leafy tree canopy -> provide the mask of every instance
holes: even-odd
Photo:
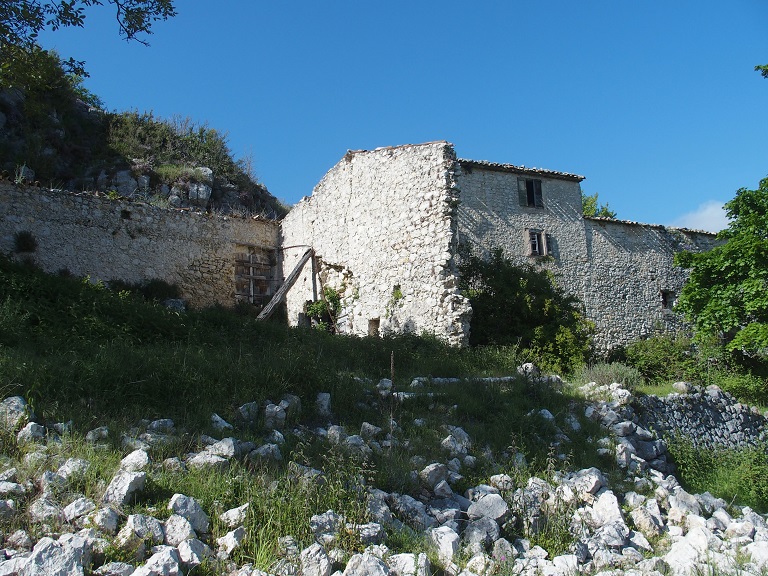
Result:
[[[584,216],[595,217],[603,217],[615,219],[617,215],[617,213],[609,208],[607,203],[602,205],[598,203],[598,193],[591,195],[582,194],[582,207]]]
[[[691,270],[691,275],[678,300],[677,306],[703,335],[722,335],[727,338],[727,349],[764,360],[768,357],[768,178],[764,178],[757,190],[739,189],[734,198],[724,206],[731,221],[728,228],[718,234],[724,243],[707,252],[699,253],[683,252],[676,255],[675,263]]]
[[[756,67],[755,65],[755,70],[760,72],[763,77],[764,78],[768,78],[768,65],[757,65]]]
[[[43,59],[46,52],[37,46],[38,35],[45,29],[56,30],[63,27],[84,26],[86,7],[105,5],[103,0],[0,0],[0,88],[16,87],[26,89],[27,83],[40,76],[40,68],[45,66]],[[114,8],[119,34],[127,40],[134,40],[146,45],[145,36],[151,34],[152,25],[156,22],[177,15],[172,0],[105,0]],[[77,76],[87,76],[83,62],[70,58],[62,62],[66,71]]]

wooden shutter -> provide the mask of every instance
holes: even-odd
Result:
[[[518,178],[517,182],[518,188],[518,197],[520,206],[528,206],[527,195],[526,183],[525,179]]]
[[[540,208],[544,208],[543,201],[541,182],[540,179],[533,180],[534,191],[535,207]]]
[[[545,238],[546,254],[549,255],[553,255],[553,240],[551,235],[549,234],[544,234]]]

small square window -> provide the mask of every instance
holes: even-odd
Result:
[[[667,290],[661,290],[661,297],[662,309],[666,310],[670,310],[674,307],[675,301],[675,297],[674,292]]]
[[[553,245],[551,235],[547,234],[543,231],[539,230],[527,230],[528,256],[545,256],[553,254]]]

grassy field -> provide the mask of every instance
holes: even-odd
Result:
[[[532,475],[549,478],[559,470],[597,466],[620,482],[621,475],[612,460],[597,456],[597,439],[606,434],[584,416],[585,402],[573,386],[546,385],[521,377],[506,381],[482,382],[479,377],[513,375],[520,363],[535,359],[516,347],[451,348],[431,337],[348,338],[309,329],[290,329],[278,323],[257,323],[251,314],[215,309],[177,313],[129,291],[113,291],[101,284],[62,275],[46,275],[29,266],[0,258],[0,394],[25,396],[41,423],[73,421],[72,429],[58,445],[50,446],[41,463],[25,457],[34,447],[20,446],[8,433],[0,437],[5,466],[16,465],[22,483],[68,457],[83,457],[93,463],[86,477],[58,497],[64,506],[82,494],[97,501],[126,451],[120,440],[124,431],[142,432],[153,418],[172,418],[178,427],[173,442],[151,448],[150,457],[155,464],[146,489],[124,514],[146,511],[162,516],[170,496],[178,492],[197,497],[208,511],[217,512],[249,502],[246,543],[234,560],[268,567],[277,554],[279,537],[291,534],[303,545],[310,543],[309,516],[332,509],[359,523],[369,519],[361,495],[371,486],[407,494],[418,489],[412,473],[425,463],[446,460],[440,443],[447,425],[460,426],[470,435],[477,466],[461,469],[465,479],[453,486],[457,491],[488,480],[490,474],[508,473],[521,485]],[[175,472],[158,465],[165,459],[201,449],[201,433],[221,437],[209,423],[214,412],[236,425],[229,435],[261,445],[268,435],[261,422],[253,427],[238,421],[237,408],[247,402],[277,401],[286,393],[300,397],[303,410],[289,422],[281,463],[236,462],[221,472]],[[354,435],[366,421],[389,431],[397,441],[365,461],[331,448],[310,431],[326,423],[314,412],[317,392],[330,392],[335,422]],[[731,474],[725,481],[713,473],[719,459],[709,458],[706,472],[691,465],[688,485],[697,489],[764,503],[763,459],[751,453],[724,460]],[[638,371],[625,365],[602,365],[575,373],[572,379],[577,385],[586,380],[620,381],[635,389],[645,384]],[[454,384],[427,383],[414,398],[398,403],[377,393],[379,379],[393,377],[395,391],[409,391],[414,376],[463,378]],[[388,533],[387,542],[392,551],[428,550],[422,536],[407,530]],[[553,525],[532,538],[549,549],[568,546],[567,526]],[[85,432],[103,424],[111,429],[106,448],[98,449],[84,441]],[[295,473],[295,463],[322,469],[324,484],[302,482]],[[19,527],[38,532],[19,514],[11,521],[0,521],[0,528],[7,533]],[[214,518],[210,540],[225,534],[227,528]],[[344,548],[352,551],[363,547],[350,532]],[[124,552],[109,549],[107,559],[124,559]],[[560,430],[568,434],[556,450],[552,446]],[[681,447],[682,463],[698,461]],[[539,413],[544,407],[555,416],[552,422]],[[737,491],[747,483],[752,492]]]

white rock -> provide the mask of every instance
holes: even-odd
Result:
[[[458,550],[460,541],[460,537],[452,528],[445,526],[429,529],[427,533],[428,540],[435,546],[439,560],[446,564],[451,563]]]
[[[18,572],[18,576],[83,576],[83,548],[59,543],[48,537],[43,537],[35,546],[31,554],[23,563],[21,568]]]
[[[189,469],[194,470],[198,470],[206,468],[219,469],[224,469],[229,466],[229,461],[226,459],[220,456],[210,454],[205,451],[202,451],[191,458],[186,464]]]
[[[63,512],[65,519],[69,522],[88,514],[96,509],[95,503],[92,500],[82,497],[77,499],[64,508]]]
[[[145,544],[156,545],[164,543],[164,530],[160,521],[151,516],[140,514],[129,515],[126,523],[116,536],[115,543],[119,548],[131,551],[139,549]]]
[[[173,514],[164,522],[164,543],[171,546],[178,547],[180,543],[186,540],[195,539],[197,536],[189,521],[185,518],[177,514]]]
[[[140,449],[136,449],[121,460],[120,469],[121,471],[136,472],[141,471],[149,465],[150,461],[149,457],[146,451]]]
[[[58,469],[57,474],[66,480],[75,477],[80,477],[85,474],[90,466],[90,462],[83,459],[73,458],[69,458]]]
[[[249,502],[239,507],[228,510],[220,515],[219,518],[227,528],[233,528],[245,523],[247,512],[249,508]]]
[[[102,501],[107,504],[125,505],[130,503],[135,493],[143,490],[146,482],[146,473],[142,472],[130,472],[122,471],[115,475],[105,491]]]
[[[301,566],[301,572],[303,576],[330,576],[332,571],[332,565],[330,560],[323,547],[319,543],[315,543],[302,551],[300,556]]]
[[[190,568],[199,565],[207,558],[211,558],[213,555],[211,549],[204,543],[197,539],[184,540],[179,544],[178,549],[180,560],[183,565]]]
[[[204,451],[209,454],[229,459],[239,456],[238,440],[229,436],[207,447]]]
[[[390,573],[389,568],[376,556],[368,552],[361,554],[357,554],[351,557],[347,564],[342,576],[388,576]]]
[[[132,576],[183,576],[179,566],[180,559],[177,549],[170,547],[162,547],[150,557],[144,565],[136,569]]]
[[[168,509],[177,514],[187,519],[197,533],[204,534],[208,532],[209,524],[209,518],[200,505],[194,498],[186,496],[182,494],[174,494],[168,505]]]
[[[230,554],[238,547],[245,537],[245,529],[241,526],[232,531],[228,532],[226,535],[216,540],[220,550],[228,556]]]
[[[391,576],[430,576],[432,572],[431,563],[425,553],[414,554],[408,553],[391,555],[387,560],[387,564],[390,570]]]
[[[211,417],[211,424],[217,431],[221,432],[233,429],[233,426],[227,422],[217,414],[214,413]]]
[[[31,522],[35,523],[56,522],[61,521],[63,517],[61,509],[53,502],[46,497],[42,496],[36,500],[29,506],[28,511]]]
[[[46,432],[44,427],[34,422],[29,422],[17,433],[17,442],[22,443],[33,442],[45,439]]]
[[[109,507],[105,507],[98,510],[88,518],[91,523],[102,532],[109,534],[114,534],[117,530],[119,520],[119,516],[116,511]]]
[[[321,392],[317,394],[315,406],[316,406],[316,411],[318,415],[323,418],[331,417],[331,397],[330,393]]]
[[[470,505],[467,514],[470,520],[475,520],[484,517],[490,518],[501,524],[509,512],[509,506],[500,494],[486,494]]]
[[[594,526],[599,527],[611,522],[618,521],[623,522],[623,518],[620,506],[616,497],[612,491],[608,490],[601,493],[593,505],[591,518]]]
[[[29,416],[29,408],[27,403],[20,395],[7,398],[0,403],[0,427],[10,432],[15,432]]]

